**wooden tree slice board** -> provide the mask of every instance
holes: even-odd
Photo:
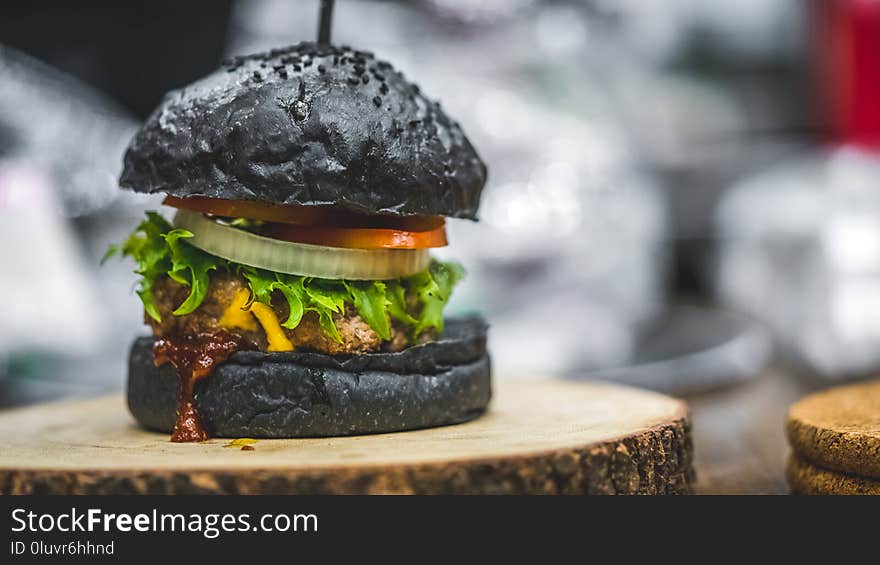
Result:
[[[880,480],[880,380],[869,383],[841,386],[805,397],[790,408],[787,420],[787,434],[791,447],[801,458],[823,468]]]
[[[786,472],[787,478],[793,492],[798,494],[819,495],[880,495],[880,481],[860,477],[821,468],[793,455],[789,460]]]
[[[0,493],[567,493],[688,493],[693,481],[691,436],[687,408],[683,402],[655,393],[614,385],[549,382],[500,383],[488,413],[474,421],[455,426],[379,435],[287,440],[259,440],[246,451],[218,439],[198,444],[171,444],[167,436],[136,428],[120,396],[46,405],[0,413]]]

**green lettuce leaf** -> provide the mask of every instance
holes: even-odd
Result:
[[[147,314],[156,321],[161,321],[153,295],[155,280],[166,275],[179,284],[190,287],[189,295],[172,315],[185,315],[194,312],[202,303],[209,289],[211,271],[235,272],[246,279],[251,293],[251,300],[271,305],[273,296],[280,296],[288,303],[290,314],[281,325],[292,330],[298,326],[306,312],[316,312],[321,329],[332,339],[341,343],[341,337],[334,321],[334,314],[343,314],[349,304],[382,339],[392,339],[392,320],[406,327],[413,339],[428,329],[443,331],[443,311],[455,286],[464,276],[464,270],[458,264],[432,261],[427,270],[412,276],[386,281],[354,281],[332,280],[276,273],[239,264],[211,255],[189,244],[186,240],[194,236],[190,231],[175,229],[156,212],[147,212],[146,218],[122,244],[109,247],[102,261],[116,255],[131,257],[138,264],[134,272],[140,276],[137,291]]]
[[[281,325],[291,329],[296,328],[299,324],[305,311],[304,298],[304,291],[301,277],[290,278],[278,273],[275,288],[282,293],[288,304],[290,313],[287,320]]]
[[[387,340],[391,339],[391,329],[388,312],[389,301],[386,294],[386,283],[379,281],[358,281],[345,284],[353,299],[354,305],[363,319],[382,339]]]
[[[400,322],[408,326],[414,326],[419,322],[407,311],[406,294],[406,289],[398,281],[394,281],[386,286],[386,296],[388,311],[391,317]]]
[[[181,239],[193,237],[193,233],[185,230],[175,229],[163,235],[170,251],[172,268],[166,274],[180,284],[191,286],[190,293],[186,299],[172,314],[177,315],[185,315],[193,312],[203,301],[208,291],[210,283],[209,272],[217,269],[222,260],[214,256],[202,252],[190,245],[181,243]]]
[[[104,256],[102,262],[115,255],[131,256],[136,261],[137,267],[134,272],[140,276],[137,292],[143,303],[146,313],[156,321],[160,321],[160,316],[156,307],[153,295],[153,286],[155,279],[167,273],[172,268],[169,250],[163,235],[172,231],[172,227],[157,212],[147,212],[147,217],[136,227],[134,231],[122,244],[110,247]]]
[[[404,279],[404,284],[408,285],[411,292],[415,293],[422,305],[417,322],[413,330],[414,335],[418,337],[424,330],[432,328],[441,333],[443,329],[443,310],[451,295],[453,289],[464,276],[464,270],[460,265],[453,263],[444,263],[433,260],[428,270]]]
[[[314,310],[318,313],[319,319],[319,324],[323,331],[332,339],[338,343],[342,343],[342,339],[334,322],[332,316],[332,311],[325,308],[317,308]]]

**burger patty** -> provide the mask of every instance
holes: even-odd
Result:
[[[152,293],[162,321],[160,323],[145,315],[145,319],[152,327],[155,337],[212,333],[230,329],[221,323],[224,314],[240,292],[248,290],[247,281],[242,277],[229,273],[213,273],[211,279],[209,289],[203,302],[195,311],[186,315],[179,316],[171,314],[186,298],[191,289],[167,277],[156,279]],[[330,354],[358,354],[380,351],[400,351],[411,343],[405,328],[393,322],[391,340],[383,340],[358,314],[352,306],[348,305],[344,313],[333,313],[333,319],[341,338],[341,343],[331,338],[321,329],[317,312],[305,312],[300,323],[295,329],[280,328],[295,348],[312,350]],[[262,351],[269,351],[269,341],[263,326],[254,319],[248,328],[237,327],[233,330]],[[271,307],[280,323],[286,320],[289,314],[289,307],[281,295],[273,297]],[[428,340],[431,336],[426,332],[419,341]]]

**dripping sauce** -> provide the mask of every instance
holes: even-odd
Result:
[[[195,405],[194,396],[196,382],[210,375],[218,365],[227,360],[235,351],[254,348],[252,344],[236,334],[222,331],[215,333],[208,333],[186,336],[180,335],[157,337],[153,345],[154,361],[157,366],[169,363],[176,368],[179,380],[179,387],[176,417],[171,437],[171,442],[194,442],[207,440],[208,436]]]

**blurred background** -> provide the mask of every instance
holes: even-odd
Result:
[[[827,383],[870,376],[880,363],[880,0],[652,0],[338,0],[334,16],[333,41],[369,50],[392,62],[458,119],[490,168],[479,223],[450,221],[450,246],[442,255],[462,261],[470,274],[453,300],[455,312],[481,311],[489,318],[496,379],[574,378],[615,380],[694,398],[697,427],[749,430],[760,411]],[[120,390],[125,382],[127,349],[133,335],[146,333],[129,262],[98,263],[108,244],[119,241],[159,199],[121,191],[115,186],[127,140],[165,93],[213,70],[226,57],[316,38],[318,0],[4,2],[0,24],[0,290],[5,308],[0,320],[0,407]]]

